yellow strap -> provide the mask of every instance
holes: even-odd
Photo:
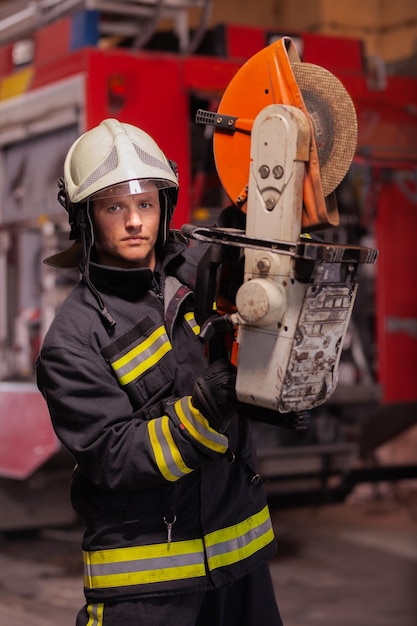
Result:
[[[85,574],[84,579],[85,586],[90,589],[131,586],[202,577],[206,575],[206,559],[210,570],[226,566],[244,560],[273,541],[274,537],[268,506],[265,506],[261,511],[234,525],[213,532],[200,539],[132,547],[111,549],[84,553]]]
[[[91,604],[87,605],[87,613],[89,618],[86,626],[102,626],[103,622],[104,606],[103,602],[98,604]]]
[[[207,551],[209,569],[211,570],[244,560],[274,540],[274,534],[270,517],[268,506],[265,506],[260,512],[255,515],[250,517],[235,525],[211,533],[205,537],[205,543]]]
[[[226,454],[228,447],[228,440],[226,436],[211,428],[206,418],[192,405],[190,396],[185,396],[177,401],[174,406],[176,412],[180,421],[185,427],[191,436],[201,444],[209,449],[222,454]]]
[[[145,340],[130,350],[123,356],[111,363],[114,370],[121,384],[125,385],[131,382],[137,378],[147,370],[154,366],[172,347],[170,343],[164,327],[162,326],[157,329]]]
[[[189,312],[184,315],[185,319],[191,328],[194,333],[198,336],[200,332],[200,327],[197,323],[195,319],[194,312]]]
[[[160,418],[154,419],[147,422],[148,432],[156,463],[161,473],[166,480],[173,482],[193,471],[185,463],[171,433],[169,422],[169,417],[165,415]]]
[[[192,540],[125,548],[113,549],[83,553],[85,569],[84,583],[87,588],[104,588],[146,584],[167,581],[205,576],[204,546],[201,539]]]

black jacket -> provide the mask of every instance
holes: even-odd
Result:
[[[117,324],[111,333],[100,320],[96,301],[82,279],[60,308],[44,340],[37,364],[38,386],[47,401],[53,425],[58,437],[76,460],[71,489],[73,507],[87,526],[83,542],[85,573],[85,592],[88,601],[205,589],[229,584],[247,573],[275,552],[275,543],[264,491],[258,480],[254,450],[251,440],[249,420],[245,417],[235,418],[226,434],[216,432],[190,402],[195,379],[207,368],[205,349],[198,337],[198,328],[193,315],[193,286],[196,264],[187,258],[197,254],[196,248],[186,250],[185,245],[171,240],[158,272],[147,268],[128,270],[91,265],[91,279]]]

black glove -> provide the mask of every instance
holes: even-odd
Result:
[[[239,412],[242,416],[257,422],[265,423],[286,429],[299,430],[305,430],[309,427],[310,413],[308,410],[293,411],[286,413],[282,413],[277,410],[269,409],[262,407],[241,403]]]
[[[301,430],[305,430],[308,428],[310,419],[310,414],[308,410],[302,410],[298,411],[294,411],[284,414],[280,414],[280,420],[278,421],[278,425],[289,429]]]
[[[191,400],[194,407],[200,411],[214,429],[221,433],[225,431],[236,414],[238,403],[235,392],[236,370],[226,359],[219,359],[209,365],[204,375],[197,378]]]

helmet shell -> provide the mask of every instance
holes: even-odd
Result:
[[[99,125],[80,136],[71,147],[66,157],[64,165],[64,177],[68,199],[71,204],[76,204],[84,201],[99,191],[119,183],[135,179],[145,179],[154,181],[158,188],[178,187],[178,179],[168,160],[152,137],[142,130],[130,124],[124,123],[112,118],[102,121]]]

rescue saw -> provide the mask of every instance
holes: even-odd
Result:
[[[353,159],[357,141],[356,112],[350,96],[337,78],[322,67],[302,62],[290,37],[284,37],[256,54],[241,67],[225,91],[217,112],[198,110],[196,122],[214,126],[213,145],[216,168],[221,182],[232,203],[223,213],[218,227],[184,225],[182,230],[187,236],[210,244],[198,267],[196,302],[196,318],[201,327],[200,337],[209,343],[226,332],[232,331],[231,360],[237,367],[236,390],[238,400],[283,413],[309,410],[325,402],[336,388],[339,362],[357,291],[360,265],[376,261],[377,251],[369,248],[325,243],[314,236],[314,231],[339,225],[335,189],[345,176]],[[213,300],[217,301],[217,312],[213,316]]]

